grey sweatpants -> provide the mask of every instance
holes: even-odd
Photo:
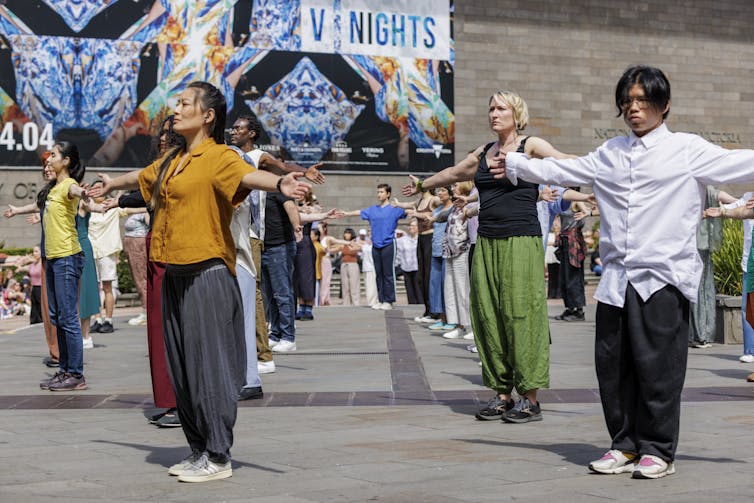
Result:
[[[205,451],[213,462],[224,463],[230,459],[230,451],[233,441],[233,429],[236,419],[238,394],[245,381],[246,361],[243,309],[237,280],[221,260],[210,260],[199,264],[183,265],[168,265],[165,272],[162,293],[162,304],[164,336],[169,372],[175,393],[178,412],[184,433],[192,450]]]

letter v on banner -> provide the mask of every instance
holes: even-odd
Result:
[[[317,9],[310,7],[310,11],[312,27],[312,33],[315,41],[321,42],[324,19],[325,9]],[[316,17],[319,13],[319,21],[318,23]]]
[[[300,0],[301,38],[301,50],[305,52],[335,53],[361,55],[399,57],[419,59],[450,60],[450,0]]]

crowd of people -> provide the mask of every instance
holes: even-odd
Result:
[[[556,319],[566,322],[585,321],[585,260],[601,279],[597,292],[595,364],[611,448],[588,468],[602,474],[631,473],[634,478],[659,478],[674,473],[680,418],[680,399],[689,348],[709,345],[709,305],[702,267],[717,243],[713,217],[754,218],[750,193],[739,199],[709,188],[713,184],[751,182],[754,151],[721,149],[691,134],[671,133],[664,123],[670,109],[670,83],[660,69],[637,65],[626,70],[615,88],[615,106],[632,132],[626,137],[613,138],[583,158],[561,152],[544,139],[523,134],[530,117],[525,100],[513,91],[498,91],[489,98],[488,121],[496,140],[479,146],[460,162],[424,179],[411,176],[401,193],[416,200],[399,202],[387,183],[376,186],[376,204],[359,210],[324,209],[310,186],[326,182],[317,165],[306,168],[280,160],[254,147],[262,128],[253,116],[240,116],[231,127],[229,146],[225,141],[226,101],[220,90],[205,82],[191,82],[179,96],[175,111],[161,125],[153,164],[115,178],[100,173],[97,182],[83,183],[85,172],[75,145],[58,141],[43,162],[46,184],[35,204],[7,209],[5,216],[41,212],[41,246],[15,264],[29,275],[29,311],[44,323],[50,352],[44,362],[59,369],[39,386],[54,392],[87,389],[82,356],[90,331],[112,332],[116,257],[125,247],[144,310],[131,324],[146,324],[155,405],[165,410],[150,420],[158,426],[182,426],[191,453],[168,470],[182,482],[202,482],[232,476],[231,449],[238,401],[263,397],[261,374],[276,371],[272,354],[297,351],[296,321],[314,321],[314,307],[337,304],[330,284],[334,271],[340,271],[342,305],[360,306],[363,281],[367,306],[380,311],[396,307],[396,270],[403,276],[408,302],[425,308],[414,320],[446,338],[474,341],[467,349],[479,354],[483,383],[495,393],[476,414],[477,420],[525,423],[544,419],[537,391],[550,386],[547,297],[562,297],[565,309]],[[754,297],[744,302],[746,345],[742,361],[754,361]],[[357,232],[349,226],[340,238],[328,234],[328,220],[355,216],[370,224]],[[600,215],[600,226],[585,230],[586,217]],[[746,289],[752,291],[749,263],[744,263]],[[127,216],[125,237],[121,241],[119,216]],[[704,206],[710,229],[698,228]],[[24,290],[9,276],[3,287]],[[593,194],[580,193],[579,186],[592,186]]]

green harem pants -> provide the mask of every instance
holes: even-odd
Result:
[[[479,236],[476,244],[472,266],[470,305],[472,325],[479,356],[481,360],[484,385],[501,394],[509,394],[514,386],[520,395],[535,389],[549,387],[549,333],[544,274],[544,253],[541,237],[525,236],[495,239]]]

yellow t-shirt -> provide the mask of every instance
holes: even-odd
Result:
[[[234,205],[240,203],[249,194],[248,189],[237,193],[242,177],[255,170],[234,151],[225,145],[217,144],[211,139],[207,139],[191,152],[187,164],[177,175],[173,176],[181,160],[181,153],[172,160],[160,189],[161,202],[154,216],[150,252],[151,261],[180,265],[192,264],[215,258],[221,258],[235,276],[235,244],[230,228]],[[161,158],[140,172],[139,179],[140,190],[146,202],[152,198],[152,187],[158,177]]]
[[[43,223],[45,238],[45,256],[49,259],[64,257],[76,254],[82,251],[78,240],[75,219],[78,209],[79,197],[72,198],[68,196],[69,190],[72,185],[77,184],[75,180],[69,177],[58,183],[52,188],[47,196],[43,218]]]

